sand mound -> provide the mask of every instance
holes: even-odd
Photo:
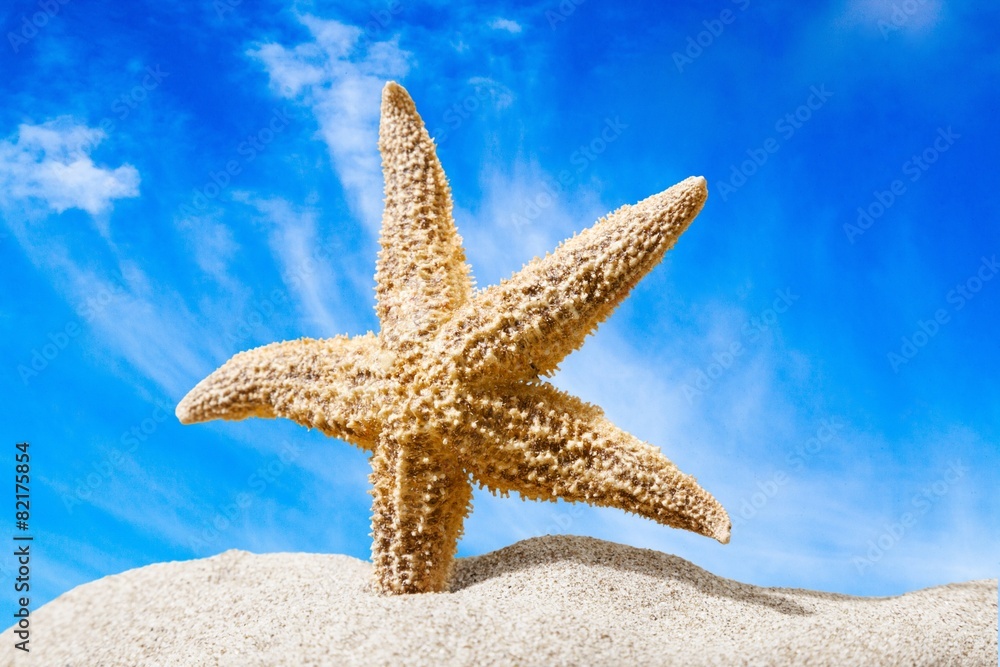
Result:
[[[253,554],[233,550],[208,559],[151,565],[89,583],[64,594],[32,615],[31,654],[16,652],[11,628],[2,634],[0,664],[61,666],[344,665],[997,665],[997,580],[977,581],[924,590],[892,598],[860,598],[792,589],[761,588],[719,578],[678,557],[582,537],[551,536],[528,540],[484,556],[459,560],[452,593],[386,598],[366,591],[369,564],[346,556],[306,554]]]

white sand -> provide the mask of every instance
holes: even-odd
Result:
[[[792,589],[761,588],[719,578],[675,556],[579,537],[552,536],[525,541],[488,555],[459,560],[452,593],[386,598],[366,592],[369,564],[345,556],[306,554],[253,554],[233,550],[208,559],[151,565],[82,585],[32,613],[31,655],[15,650],[11,628],[2,634],[1,665],[91,666],[436,665],[997,665],[997,580],[977,581],[918,591],[894,598],[861,598]]]

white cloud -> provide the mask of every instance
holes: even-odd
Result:
[[[290,48],[274,43],[263,44],[247,53],[264,64],[270,76],[272,86],[280,95],[304,104],[310,108],[319,126],[319,132],[328,147],[331,159],[354,211],[370,229],[377,230],[381,218],[383,190],[379,156],[377,152],[377,135],[381,89],[387,79],[399,78],[407,74],[409,54],[399,48],[395,41],[362,42],[363,30],[331,20],[322,20],[308,15],[301,18],[312,34],[314,41]]]
[[[503,30],[515,34],[522,32],[522,26],[515,21],[504,18],[496,18],[490,22],[489,26],[495,30]]]
[[[16,200],[43,200],[49,209],[59,213],[71,208],[81,209],[94,216],[111,209],[113,199],[138,196],[140,178],[137,170],[128,163],[113,169],[96,166],[89,154],[106,136],[102,130],[75,123],[70,117],[61,117],[40,125],[20,125],[16,138],[0,141],[0,203],[8,207]]]

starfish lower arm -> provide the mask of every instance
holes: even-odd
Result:
[[[401,424],[398,429],[386,429],[380,437],[372,460],[373,512],[372,522],[374,586],[379,592],[396,594],[446,590],[463,523],[471,506],[472,489],[467,475],[432,434],[422,433],[412,425]]]
[[[469,466],[475,481],[493,490],[516,490],[527,499],[580,501],[599,506],[623,508],[663,524],[696,532],[724,543],[729,542],[730,521],[724,509],[691,476],[683,474],[659,449],[615,427],[599,408],[546,384],[518,384],[492,390],[485,396],[468,402],[463,438],[475,443]]]

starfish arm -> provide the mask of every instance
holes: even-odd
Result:
[[[672,527],[686,529],[728,543],[732,523],[723,507],[690,476],[683,473],[657,449],[614,426],[598,408],[546,384],[513,384],[502,393],[469,403],[466,436],[474,445],[466,451],[467,466],[477,483],[495,492],[517,491],[526,499],[581,501],[594,505],[626,510]]]
[[[381,432],[371,461],[373,492],[372,539],[373,584],[377,592],[391,594],[446,591],[464,519],[470,510],[472,491],[467,475],[451,457],[443,456],[443,447],[430,433],[400,426],[405,420],[399,420]]]
[[[460,351],[456,355],[469,378],[483,377],[522,380],[552,373],[563,358],[582,345],[586,336],[605,320],[643,276],[655,266],[699,212],[708,196],[704,178],[694,176],[637,204],[623,206],[588,229],[561,244],[553,253],[533,260],[511,278],[476,295],[472,302],[440,334]]]
[[[376,422],[378,406],[379,347],[375,335],[370,334],[354,338],[338,337],[322,340],[303,339],[271,344],[237,354],[194,387],[177,405],[176,414],[182,423],[188,424],[218,419],[239,420],[251,417],[283,417],[369,450],[373,449],[378,430]]]
[[[381,247],[376,269],[377,314],[381,324],[381,334],[388,344],[397,346],[404,341],[435,330],[471,297],[472,285],[470,271],[452,215],[453,206],[448,182],[436,154],[434,145],[410,97],[402,87],[390,81],[383,89],[379,140],[385,184],[385,203],[380,240]]]

